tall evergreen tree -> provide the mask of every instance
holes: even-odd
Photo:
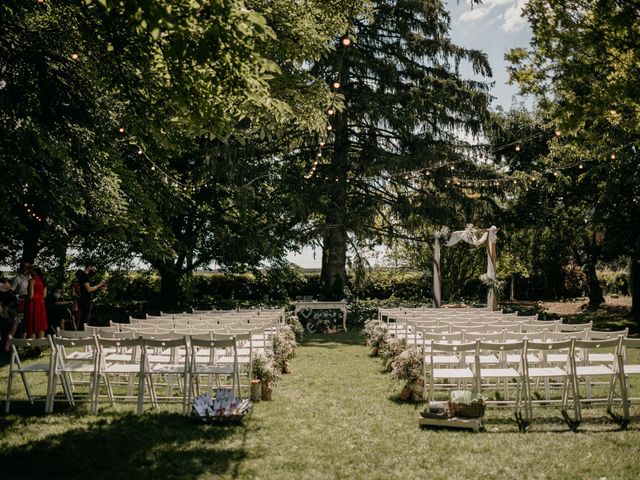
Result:
[[[316,67],[330,83],[340,82],[339,92],[344,98],[344,106],[329,117],[331,128],[326,155],[308,184],[307,192],[316,234],[322,239],[322,296],[326,299],[342,299],[345,293],[347,252],[351,234],[356,238],[393,236],[393,223],[385,211],[401,220],[412,210],[435,214],[431,203],[447,203],[446,180],[451,177],[451,166],[455,165],[456,171],[474,168],[471,163],[464,161],[463,136],[481,134],[486,117],[489,98],[487,83],[463,79],[459,69],[461,62],[469,62],[476,74],[488,77],[491,73],[486,57],[482,52],[457,46],[449,38],[450,17],[441,0],[375,0],[370,16],[356,18],[348,35],[351,42],[349,46],[339,43],[335,53],[324,58]],[[418,198],[402,195],[406,189],[414,189],[417,184],[422,195]],[[410,172],[428,168],[430,175],[418,178]]]

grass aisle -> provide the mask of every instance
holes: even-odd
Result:
[[[535,409],[536,421],[528,434],[519,434],[510,410],[488,410],[488,432],[480,434],[442,430],[420,430],[417,424],[418,406],[394,401],[398,390],[380,370],[380,361],[370,358],[357,332],[329,336],[319,335],[307,337],[292,364],[295,372],[282,378],[274,390],[274,401],[257,403],[243,426],[224,427],[195,424],[171,412],[172,408],[149,409],[141,419],[131,415],[134,407],[107,408],[97,416],[88,415],[83,406],[74,411],[61,406],[54,415],[40,415],[41,404],[34,408],[19,402],[12,406],[12,415],[0,415],[0,478],[167,479],[259,478],[264,479],[368,479],[411,478],[447,479],[492,477],[521,479],[538,478],[640,478],[640,422],[636,419],[625,433],[606,418],[603,408],[585,410],[585,421],[579,433],[570,432],[560,418],[558,408]],[[0,382],[4,387],[8,368],[0,368]]]

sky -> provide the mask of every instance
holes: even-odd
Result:
[[[469,0],[444,0],[451,14],[451,39],[458,45],[483,51],[487,54],[492,71],[494,85],[490,93],[495,97],[492,104],[493,108],[501,106],[507,110],[513,103],[523,103],[530,107],[531,101],[517,96],[517,88],[507,84],[508,78],[504,56],[511,48],[528,46],[532,35],[526,19],[521,16],[522,8],[527,0],[483,0],[482,4],[471,7]],[[289,253],[288,260],[304,268],[320,268],[322,249],[307,247],[300,253]],[[471,75],[470,69],[462,69],[463,75]],[[371,259],[372,263],[376,263],[376,259]]]

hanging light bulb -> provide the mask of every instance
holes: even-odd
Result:
[[[122,127],[120,127],[119,130],[120,133],[124,133],[125,129]]]
[[[140,155],[144,154],[143,153],[143,150],[140,148],[137,153]]]
[[[73,60],[77,60],[79,56],[77,52],[76,54],[75,52],[71,54],[71,59]]]
[[[330,131],[331,131],[333,127],[331,126],[333,125],[329,124],[327,126],[327,130]]]
[[[327,113],[330,117],[331,116],[335,114],[335,110],[333,108],[329,108],[327,111]]]
[[[332,83],[332,87],[337,90],[338,89],[339,89],[341,85],[339,81],[335,81]]]
[[[351,44],[351,39],[347,36],[345,35],[341,40],[342,45],[346,47],[350,46]]]
[[[151,170],[154,171],[155,171],[155,165],[152,165]]]
[[[555,134],[557,137],[561,136],[561,131],[558,129],[555,130]]]
[[[583,167],[584,169],[583,164],[579,164],[578,168],[581,169],[583,169]]]
[[[611,155],[611,159],[614,160],[616,159],[616,155],[615,152],[612,152]]]
[[[521,149],[520,145],[516,145],[515,149],[518,153]]]
[[[320,141],[319,145],[321,146],[321,147],[325,145],[325,141]]]

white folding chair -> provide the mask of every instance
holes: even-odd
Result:
[[[439,387],[448,388],[455,386],[461,389],[463,385],[471,384],[473,391],[477,393],[479,390],[477,372],[475,372],[475,362],[471,364],[473,368],[470,368],[467,358],[471,355],[476,355],[478,347],[478,342],[468,343],[441,343],[430,341],[426,344],[429,352],[425,352],[425,389],[428,383],[429,395],[430,400],[435,400],[435,389]],[[438,366],[442,364],[439,358],[457,358],[457,365],[449,364],[445,366]]]
[[[99,403],[101,380],[104,380],[108,397],[113,408],[117,399],[123,399],[133,398],[132,393],[135,377],[138,376],[137,393],[136,399],[137,403],[136,415],[141,415],[143,411],[145,373],[143,347],[141,338],[110,338],[98,337],[97,342],[99,354],[98,361],[98,380],[96,385],[94,405],[95,410]],[[115,395],[112,387],[111,376],[127,377],[127,395]],[[126,355],[118,352],[128,352],[128,359],[111,357],[113,350],[119,355]]]
[[[38,373],[43,374],[48,376],[46,397],[44,397],[45,405],[45,412],[49,412],[49,396],[55,368],[55,349],[48,338],[34,339],[18,339],[9,337],[8,341],[11,346],[11,353],[9,367],[9,372],[7,382],[7,392],[5,404],[5,412],[9,414],[12,395],[13,380],[16,374],[19,374],[29,401],[33,406],[35,399],[28,381],[27,374]],[[23,364],[19,354],[19,349],[36,349],[34,348],[45,349],[51,348],[48,362],[43,362]]]
[[[206,376],[210,379],[215,376],[219,387],[220,385],[220,377],[222,376],[231,378],[232,391],[237,389],[238,397],[240,397],[239,384],[240,386],[237,350],[237,345],[235,337],[216,339],[205,339],[194,337],[190,337],[189,341],[191,348],[190,361],[191,367],[189,371],[188,392],[187,405],[190,405],[192,392],[197,397],[200,393],[200,376]],[[232,363],[220,364],[217,357],[221,353],[232,356]],[[211,381],[209,381],[209,389],[211,392],[212,386]]]
[[[98,377],[97,373],[98,367],[98,349],[95,337],[87,338],[73,338],[49,337],[55,349],[55,368],[49,398],[49,412],[53,411],[58,380],[62,384],[68,403],[72,406],[76,406],[76,397],[72,380],[72,374],[86,375],[89,376],[86,398],[88,399],[92,410],[95,410],[94,399],[96,386]],[[74,361],[69,358],[66,350],[80,348],[91,352],[91,357],[85,361]]]
[[[151,397],[156,406],[159,397],[155,388],[156,384],[154,380],[154,376],[159,375],[166,377],[167,391],[167,399],[173,398],[173,387],[174,389],[173,376],[183,381],[177,385],[182,388],[182,413],[184,416],[187,412],[187,398],[189,363],[187,337],[183,336],[182,337],[171,339],[153,339],[142,337],[143,350],[144,354],[144,368],[143,375],[149,378],[149,383],[151,390]],[[153,363],[149,359],[154,357],[156,351],[169,352],[169,360]]]
[[[525,415],[523,428],[533,420],[533,406],[535,402],[531,383],[538,385],[540,380],[544,381],[545,395],[545,403],[550,402],[550,381],[559,381],[562,387],[561,414],[572,429],[579,420],[579,401],[576,382],[573,371],[574,350],[573,345],[575,337],[559,341],[525,341],[524,357],[528,359],[530,354],[536,358],[536,363],[532,365],[528,362],[523,362],[524,372],[524,393]],[[574,420],[570,418],[567,412],[568,398],[570,391],[572,396],[574,412]],[[553,355],[564,358],[564,367],[559,366],[559,361],[549,362],[548,357]]]

